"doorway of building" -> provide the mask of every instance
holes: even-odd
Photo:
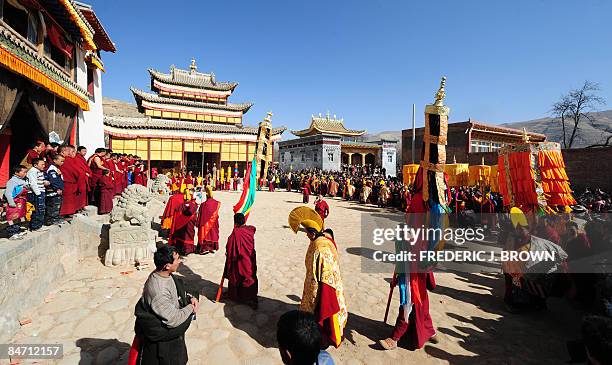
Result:
[[[186,152],[186,172],[192,171],[193,175],[196,176],[204,170],[204,174],[211,173],[214,165],[216,165],[217,169],[219,168],[220,164],[220,153],[210,153],[206,152],[203,154],[200,152]]]
[[[10,133],[10,167],[20,164],[26,154],[28,149],[32,148],[35,142],[39,140],[47,141],[48,137],[37,117],[30,103],[26,97],[22,97],[13,114],[7,126],[7,132]]]

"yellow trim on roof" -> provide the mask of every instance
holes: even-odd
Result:
[[[60,3],[62,3],[70,15],[71,18],[77,25],[85,42],[84,43],[84,48],[87,50],[96,50],[97,47],[93,39],[93,33],[89,29],[84,21],[79,15],[78,10],[74,8],[73,3],[69,0],[60,0]]]
[[[0,47],[0,63],[12,71],[27,78],[33,82],[43,87],[47,90],[66,100],[71,103],[76,105],[85,111],[89,110],[88,100],[81,97],[58,83],[45,74],[5,49]]]

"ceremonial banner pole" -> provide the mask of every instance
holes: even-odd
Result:
[[[411,157],[412,161],[411,161],[414,165],[415,161],[415,129],[416,109],[416,104],[413,103],[412,116],[412,138]]]

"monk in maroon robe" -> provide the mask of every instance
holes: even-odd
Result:
[[[184,203],[183,203],[179,209],[175,212],[169,236],[168,243],[169,245],[176,246],[178,251],[185,256],[195,252],[195,246],[194,242],[195,234],[195,229],[197,221],[197,202],[193,199]]]
[[[104,165],[103,159],[106,154],[106,148],[97,148],[94,154],[89,158],[88,163],[89,167],[92,172],[89,184],[91,186],[91,190],[89,198],[89,203],[93,205],[98,206],[98,202],[96,200],[99,195],[97,190],[98,186],[98,181],[102,175],[102,171],[108,169]]]
[[[92,172],[82,152],[84,150],[86,154],[86,149],[81,146],[77,152],[75,156],[75,160],[81,172],[81,175],[79,181],[79,187],[84,189],[84,193],[79,195],[79,201],[78,205],[82,208],[88,204],[88,200],[89,192],[94,188],[89,185]]]
[[[310,190],[308,183],[305,183],[303,186],[302,190],[303,196],[303,203],[307,203],[309,202]]]
[[[175,212],[180,208],[185,201],[184,195],[177,192],[175,194],[171,195],[167,203],[164,211],[162,217],[162,229],[172,229],[172,220],[173,222]]]
[[[77,165],[75,158],[71,157],[70,146],[61,146],[59,152],[65,159],[64,164],[60,165],[60,169],[64,183],[64,188],[62,196],[62,204],[60,210],[60,215],[64,216],[67,215],[72,215],[82,208],[79,203],[81,194],[85,194],[85,191],[80,190],[79,181],[81,172]]]
[[[218,243],[219,239],[219,218],[220,202],[216,200],[212,197],[212,190],[209,185],[206,188],[206,193],[207,199],[199,206],[198,221],[198,254],[204,254],[217,251],[219,247]]]
[[[316,200],[315,203],[315,210],[319,215],[323,221],[326,219],[329,214],[329,206],[325,200],[323,200],[322,195],[319,195]]]
[[[254,226],[245,225],[245,216],[241,213],[234,214],[234,228],[231,234],[228,238],[226,249],[226,259],[223,276],[228,279],[228,296],[230,300],[245,303],[256,309],[257,305],[258,282],[256,274],[257,270],[254,236],[256,229]]]
[[[98,181],[98,186],[97,190],[100,194],[99,199],[98,214],[105,214],[110,213],[113,207],[113,198],[115,194],[115,185],[110,175],[110,171],[105,170],[102,175]]]

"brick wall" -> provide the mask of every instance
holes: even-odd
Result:
[[[612,191],[612,147],[606,147],[604,148],[590,148],[568,149],[562,150],[567,172],[573,187],[577,189],[582,189],[586,187],[598,187],[609,192]]]

